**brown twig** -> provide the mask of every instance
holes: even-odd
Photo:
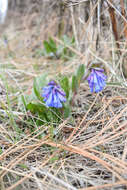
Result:
[[[109,12],[111,20],[113,33],[116,41],[117,48],[119,49],[120,48],[119,44],[118,40],[119,42],[119,38],[117,28],[117,24],[115,15],[115,11],[113,7],[110,7],[112,6],[108,4],[109,6]],[[109,0],[111,4],[112,4],[112,0]]]
[[[120,0],[121,8],[121,13],[124,18],[126,18],[125,10],[124,5],[124,0]],[[127,43],[127,23],[124,19],[124,33],[126,40]]]

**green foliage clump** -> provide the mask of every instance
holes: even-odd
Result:
[[[48,40],[44,40],[43,44],[44,48],[43,49],[39,49],[36,51],[36,55],[39,56],[45,56],[50,58],[67,60],[71,59],[75,54],[71,51],[70,51],[68,47],[75,47],[75,41],[74,37],[70,38],[66,35],[65,35],[61,37],[61,42],[63,43],[58,45],[50,36]]]
[[[70,79],[66,76],[62,76],[59,80],[58,82],[63,90],[66,94],[66,102],[64,103],[62,108],[56,108],[48,107],[46,106],[42,96],[42,88],[46,86],[50,80],[49,79],[46,73],[34,78],[33,84],[33,88],[31,90],[31,94],[27,95],[27,94],[19,96],[19,108],[26,112],[26,111],[30,111],[35,117],[36,118],[34,122],[36,122],[37,126],[39,126],[45,123],[52,123],[54,127],[55,126],[58,125],[61,121],[61,120],[71,117],[72,103],[73,101],[74,103],[74,96],[77,92],[81,82],[83,76],[85,71],[85,67],[84,65],[80,65],[77,70],[77,72],[73,75],[71,79]]]

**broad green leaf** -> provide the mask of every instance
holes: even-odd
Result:
[[[67,99],[69,96],[70,86],[69,85],[69,81],[68,77],[65,76],[60,82],[61,86],[66,94]]]
[[[55,122],[56,122],[54,118],[53,119],[53,115],[52,112],[44,105],[36,102],[32,102],[27,105],[27,109],[29,110],[34,114],[38,114],[39,117],[37,121],[37,125],[39,125],[43,123],[44,122],[49,122],[53,120]]]
[[[74,35],[71,40],[71,43],[74,44],[75,42],[75,40]]]
[[[49,40],[50,47],[54,50],[52,51],[56,53],[57,49],[55,41],[50,37]]]
[[[34,93],[39,100],[42,98],[41,95],[41,93],[39,87],[37,85],[36,80],[35,78],[33,86],[34,92]]]
[[[34,113],[38,112],[38,108],[37,105],[33,103],[29,103],[28,105],[27,103],[27,109],[31,111],[33,113]]]
[[[78,67],[77,74],[78,85],[80,85],[81,80],[84,75],[85,71],[85,69],[84,64],[82,64]]]
[[[41,93],[42,93],[42,89],[46,84],[47,81],[46,80],[47,74],[42,74],[44,75],[41,75],[35,78],[33,84],[33,89],[34,93],[39,100],[42,100]]]
[[[44,47],[45,47],[47,53],[53,53],[51,52],[56,53],[57,49],[55,42],[51,39],[53,38],[49,38],[49,42],[45,40],[43,43],[44,43]]]
[[[33,102],[29,102],[31,103],[27,104],[27,109],[29,110],[33,113],[40,113],[40,114],[47,111],[45,106],[39,103]]]
[[[72,77],[72,92],[75,92],[76,93],[78,89],[78,81],[76,76],[74,74]]]
[[[68,105],[65,105],[64,108],[64,119],[68,118],[70,116],[71,110],[69,103]]]
[[[31,95],[21,95],[20,97],[19,95],[18,102],[18,108],[23,111],[25,111],[26,107],[27,109],[27,104],[28,104],[33,100]]]
[[[53,52],[52,51],[52,49],[50,47],[49,43],[46,41],[43,42],[46,52],[49,53]]]

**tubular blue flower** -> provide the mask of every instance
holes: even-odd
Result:
[[[105,81],[107,77],[103,74],[104,70],[99,68],[92,68],[91,72],[87,79],[90,89],[91,93],[93,92],[97,92],[95,93],[102,91],[105,86],[106,86],[106,82]]]
[[[62,102],[66,102],[66,97],[65,99],[66,94],[64,92],[61,88],[59,84],[58,86],[54,81],[52,81],[48,83],[48,85],[43,88],[42,96],[44,99],[44,101],[47,107],[51,107],[60,108],[62,107]]]

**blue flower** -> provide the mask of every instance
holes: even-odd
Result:
[[[47,107],[51,107],[60,108],[62,107],[62,102],[66,102],[66,98],[65,97],[66,95],[59,85],[57,85],[54,81],[50,81],[52,82],[49,82],[47,86],[46,86],[41,90],[43,90],[42,95],[43,98],[44,96],[44,102],[45,102]]]
[[[91,72],[87,79],[88,81],[88,82],[90,89],[91,92],[98,92],[102,91],[105,86],[106,86],[106,82],[105,81],[107,77],[103,74],[104,70],[99,68],[92,68]]]

